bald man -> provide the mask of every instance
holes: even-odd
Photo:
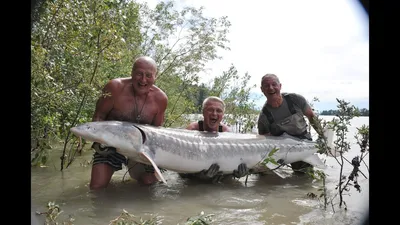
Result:
[[[102,91],[102,96],[98,99],[92,121],[105,121],[109,120],[126,121],[135,123],[146,124],[157,126],[161,126],[164,121],[165,112],[168,103],[168,99],[166,95],[161,89],[154,85],[157,75],[157,66],[155,61],[151,57],[143,56],[136,59],[133,64],[130,77],[112,79],[105,85]],[[107,187],[114,172],[122,169],[122,163],[128,166],[130,175],[140,183],[147,185],[158,181],[152,167],[126,159],[126,157],[116,152],[115,148],[103,146],[95,142],[92,147],[96,150],[94,154],[93,163],[91,174],[90,189],[99,189]]]

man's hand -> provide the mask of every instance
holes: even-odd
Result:
[[[94,142],[92,146],[93,150],[94,148],[96,152],[104,156],[106,156],[112,153],[115,153],[116,152],[116,148],[104,145],[97,142]]]
[[[219,171],[212,179],[212,183],[214,183],[214,184],[219,182],[223,179],[224,179],[225,176],[222,171]]]
[[[203,179],[209,179],[215,177],[217,175],[221,175],[221,173],[223,172],[219,171],[219,167],[220,168],[218,164],[212,164],[209,168],[208,170],[203,170],[200,172],[196,174],[198,178]]]
[[[154,167],[152,165],[148,165],[144,164],[144,169],[146,173],[154,173],[155,171]]]
[[[238,167],[238,169],[233,171],[233,176],[237,178],[240,178],[247,175],[248,173],[249,175],[249,170],[246,164],[245,163],[241,163]]]

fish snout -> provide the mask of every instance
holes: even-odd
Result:
[[[79,136],[79,131],[77,127],[74,127],[70,128],[70,131],[74,134],[78,136]]]

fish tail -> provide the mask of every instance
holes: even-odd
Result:
[[[335,135],[334,130],[326,126],[324,129],[324,135],[327,139],[327,145],[330,149],[330,151],[329,155],[336,157],[340,154],[337,151],[336,153],[335,147],[333,143]]]

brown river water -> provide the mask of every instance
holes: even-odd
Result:
[[[184,224],[187,218],[198,214],[203,211],[205,215],[212,214],[212,224],[247,224],[251,225],[266,224],[276,225],[289,224],[304,224],[311,225],[334,224],[362,224],[369,213],[369,180],[361,176],[357,179],[361,188],[360,194],[352,186],[348,195],[344,195],[348,210],[340,209],[336,204],[334,213],[331,206],[324,210],[322,200],[308,198],[306,194],[311,192],[317,195],[321,193],[318,189],[322,187],[322,183],[307,176],[292,175],[285,180],[271,173],[263,176],[255,175],[249,175],[246,186],[244,177],[238,180],[231,180],[216,184],[200,183],[196,181],[182,179],[174,172],[168,171],[163,174],[169,185],[159,184],[151,186],[141,186],[131,179],[124,168],[114,174],[110,186],[105,190],[97,192],[90,192],[88,186],[90,179],[91,165],[87,163],[92,158],[92,153],[88,151],[77,157],[75,162],[64,171],[60,171],[60,158],[62,151],[61,145],[52,149],[50,160],[47,167],[35,167],[31,169],[31,202],[32,224],[43,224],[45,215],[34,215],[36,211],[43,212],[47,211],[46,205],[50,201],[54,201],[64,211],[59,217],[59,221],[65,221],[70,215],[75,219],[74,224],[81,225],[107,225],[112,220],[119,216],[123,209],[134,215],[146,219],[156,215],[161,224],[171,225]],[[347,138],[353,148],[344,156],[350,160],[356,155],[360,155],[360,151],[355,139],[356,127],[369,124],[369,117],[359,117],[352,119]],[[338,181],[340,167],[334,159],[329,157],[320,157],[326,160],[327,167],[324,171],[327,175],[327,181],[328,195],[332,196],[336,193],[334,189]],[[344,168],[344,175],[349,175],[353,168],[347,162]],[[359,169],[369,178],[369,173],[364,164]],[[369,166],[369,154],[363,159]],[[321,118],[332,119],[328,115]]]

